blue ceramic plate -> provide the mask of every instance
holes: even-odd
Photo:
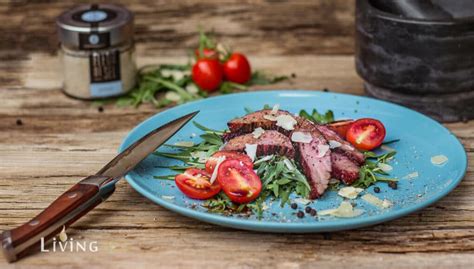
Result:
[[[398,190],[392,190],[384,183],[379,183],[380,193],[373,193],[373,186],[361,193],[371,193],[382,199],[387,199],[394,203],[393,207],[382,210],[359,198],[355,200],[356,208],[363,209],[365,213],[355,218],[312,217],[308,215],[301,219],[296,217],[295,211],[287,205],[281,208],[278,202],[268,203],[269,207],[259,221],[255,215],[248,218],[236,215],[226,216],[215,213],[209,213],[201,205],[200,201],[187,198],[176,187],[173,181],[153,179],[153,175],[168,175],[174,172],[158,167],[163,165],[178,164],[180,162],[152,155],[149,156],[125,177],[131,186],[147,198],[168,209],[189,217],[216,224],[235,228],[271,232],[316,232],[352,229],[392,220],[424,208],[448,194],[457,186],[464,176],[467,166],[466,153],[461,144],[451,132],[435,121],[415,111],[390,103],[359,96],[321,92],[291,90],[287,91],[265,91],[225,95],[194,102],[172,108],[153,116],[140,124],[129,133],[120,147],[120,151],[153,129],[165,123],[190,112],[201,110],[194,120],[208,127],[218,129],[225,129],[227,121],[245,114],[245,107],[255,110],[261,109],[264,104],[280,104],[280,108],[295,113],[302,109],[311,110],[316,107],[319,111],[333,110],[336,118],[353,118],[370,117],[380,119],[387,128],[387,140],[400,139],[400,141],[389,146],[399,152],[391,163],[393,170],[390,175],[399,179]],[[327,191],[322,198],[312,202],[311,206],[319,210],[335,208],[340,204],[343,198],[334,191]],[[202,132],[192,124],[188,124],[167,142],[170,144],[179,141],[200,141],[199,136]],[[448,162],[441,166],[433,165],[430,157],[443,154],[448,158]],[[163,146],[160,150],[172,150]]]

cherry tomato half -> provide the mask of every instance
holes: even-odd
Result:
[[[196,59],[200,59],[204,58],[209,59],[218,59],[218,52],[214,49],[208,48],[204,48],[202,52],[202,56],[199,49],[196,49],[195,52]]]
[[[242,54],[238,53],[232,53],[228,60],[223,64],[224,70],[224,75],[226,80],[240,84],[244,84],[250,80],[251,76],[251,69],[250,64],[246,57]]]
[[[346,135],[346,139],[358,149],[363,150],[371,150],[380,146],[384,139],[386,134],[385,126],[379,121],[375,119],[367,118],[363,118],[357,120],[352,124],[348,130]]]
[[[208,199],[220,192],[221,188],[218,182],[216,180],[212,185],[210,182],[210,175],[205,171],[200,169],[192,168],[188,168],[184,173],[176,175],[175,182],[178,188],[187,196],[194,199],[198,199],[202,200],[204,199]]]
[[[329,124],[328,123],[328,127],[337,133],[343,138],[345,138],[348,130],[353,123],[355,121],[351,119],[349,120],[343,120],[335,121]]]
[[[240,161],[251,169],[253,169],[253,163],[251,159],[248,155],[239,152],[233,151],[219,151],[215,153],[206,161],[205,167],[206,171],[210,174],[212,174],[217,163],[219,157],[224,156],[227,158],[224,160],[229,160],[231,159]]]
[[[226,160],[219,166],[217,179],[223,190],[230,200],[236,203],[247,203],[256,199],[259,195],[261,191],[262,185],[261,181],[257,174],[250,168],[240,161],[230,159],[232,160]]]
[[[221,65],[218,60],[214,59],[199,59],[194,65],[192,69],[192,78],[195,83],[203,90],[208,92],[212,92],[216,90],[221,85],[223,78],[223,73]]]

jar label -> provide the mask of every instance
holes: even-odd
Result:
[[[119,51],[108,51],[104,52],[92,52],[89,58],[90,74],[90,91],[92,97],[106,97],[120,94],[122,91],[122,84],[120,74],[120,56]]]

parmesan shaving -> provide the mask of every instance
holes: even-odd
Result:
[[[435,165],[441,165],[445,164],[448,160],[448,158],[444,155],[435,155],[437,156],[432,156],[431,159],[431,163]]]
[[[280,105],[279,104],[275,104],[272,109],[271,114],[274,115],[278,112]]]
[[[170,196],[162,195],[161,198],[169,200],[172,200],[176,197],[174,196]]]
[[[362,196],[362,198],[363,200],[371,204],[380,208],[385,209],[390,207],[393,205],[390,201],[386,199],[382,200],[375,196],[371,194],[366,194]]]
[[[340,147],[342,144],[339,142],[334,140],[330,140],[328,141],[330,149],[332,149]]]
[[[255,144],[245,144],[245,150],[246,154],[250,157],[252,161],[254,161],[256,156],[257,149],[257,145]]]
[[[378,168],[379,168],[384,172],[389,172],[393,170],[393,167],[392,166],[385,163],[379,163],[377,164]]]
[[[271,121],[276,121],[277,119],[275,116],[271,115],[264,115],[263,118]]]
[[[190,153],[191,157],[197,159],[198,162],[203,163],[207,161],[208,157],[207,152],[203,151],[195,151]]]
[[[263,128],[259,127],[255,129],[252,133],[254,138],[258,139],[265,131]]]
[[[359,194],[359,193],[363,191],[363,189],[361,188],[357,188],[349,186],[350,187],[344,187],[339,190],[338,195],[342,196],[342,197],[350,199],[356,199]]]
[[[290,160],[285,158],[283,161],[285,165],[288,169],[288,170],[292,171],[296,169],[295,168],[293,164],[292,164]]]
[[[217,177],[219,167],[224,160],[225,162],[226,157],[224,156],[219,156],[217,159],[216,165],[214,169],[210,179],[210,183],[213,184]]]
[[[303,198],[297,198],[292,201],[299,204],[305,205],[309,204],[311,201],[311,200]]]
[[[280,127],[281,127],[286,130],[294,130],[294,126],[298,123],[297,122],[292,116],[288,115],[280,115],[276,117],[277,124],[276,122],[276,125]]]
[[[291,136],[291,141],[296,142],[305,143],[309,143],[312,141],[312,137],[311,134],[303,132],[293,132]]]
[[[190,147],[194,146],[194,142],[190,141],[181,141],[174,143],[174,145],[184,147]]]
[[[272,159],[273,157],[273,155],[269,155],[265,156],[254,162],[254,164],[259,164],[257,163],[265,162]]]
[[[351,203],[347,201],[342,201],[338,208],[325,210],[319,212],[318,215],[322,216],[326,215],[330,215],[335,217],[348,218],[355,217],[361,215],[364,211],[360,209],[354,209]]]
[[[330,150],[329,145],[318,145],[318,153],[317,157],[320,158],[326,155],[326,153]]]
[[[405,179],[411,179],[416,178],[420,175],[419,174],[418,172],[414,172],[412,173],[411,173],[407,175],[404,177],[402,178]]]

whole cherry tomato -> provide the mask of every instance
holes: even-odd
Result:
[[[250,80],[251,76],[251,68],[250,64],[245,55],[238,53],[232,53],[228,60],[223,64],[224,72],[225,79],[229,81],[241,84],[245,84]]]
[[[218,89],[222,82],[223,78],[223,73],[222,68],[218,60],[214,59],[199,59],[194,65],[192,69],[192,78],[195,83],[203,90],[208,92],[212,92]]]

